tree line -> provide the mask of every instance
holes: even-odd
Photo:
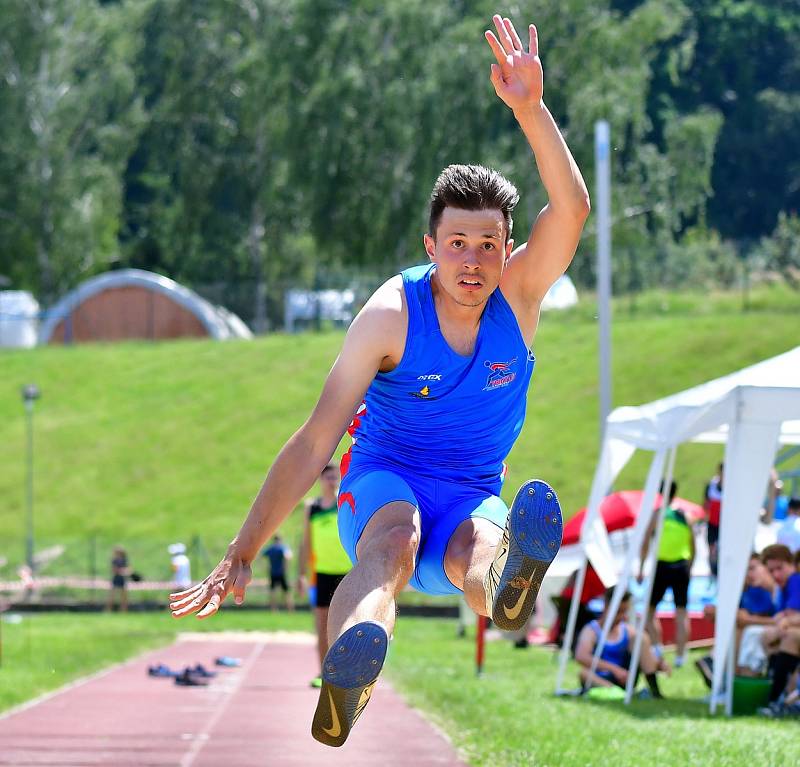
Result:
[[[420,260],[429,189],[442,167],[451,162],[481,162],[505,172],[523,192],[514,231],[525,232],[545,200],[531,154],[512,117],[495,96],[487,77],[491,55],[482,37],[497,3],[480,0],[153,0],[0,0],[0,272],[13,286],[33,290],[45,305],[94,272],[129,266],[154,270],[191,285],[261,286],[274,302],[283,286],[333,284],[357,273],[378,278]],[[514,8],[515,21],[537,23],[545,75],[545,98],[593,190],[593,125],[600,118],[611,122],[615,291],[734,283],[746,258],[796,279],[800,262],[800,0],[525,0]],[[594,239],[590,223],[570,272],[580,286],[594,280]]]

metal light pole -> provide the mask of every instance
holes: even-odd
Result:
[[[33,513],[33,419],[34,401],[42,395],[39,389],[35,384],[28,384],[22,388],[22,396],[26,413],[27,431],[27,507],[26,526],[27,530],[26,541],[26,561],[31,573],[34,573],[34,536]]]
[[[611,409],[611,340],[610,336],[611,314],[610,300],[611,296],[610,177],[610,129],[607,121],[597,121],[595,125],[595,131],[597,251],[597,294],[599,329],[600,427],[600,440],[602,444],[606,419]]]

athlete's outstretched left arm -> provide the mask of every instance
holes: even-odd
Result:
[[[497,94],[513,112],[533,151],[540,176],[548,195],[548,202],[535,221],[526,245],[516,250],[510,260],[501,284],[505,295],[537,306],[555,280],[565,272],[574,255],[590,207],[588,191],[579,169],[543,100],[543,70],[538,54],[538,37],[535,25],[529,25],[529,45],[527,53],[511,21],[496,14],[493,18],[498,34],[487,31],[486,38],[497,60],[491,67],[491,81]]]

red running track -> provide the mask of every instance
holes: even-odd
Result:
[[[347,765],[351,767],[466,767],[449,742],[396,694],[384,678],[379,681],[369,705],[344,747],[336,749],[324,746],[311,739],[310,725],[318,694],[307,685],[316,663],[314,646],[308,644],[196,639],[182,640],[68,687],[0,717],[0,765],[151,767],[167,765],[182,767],[302,767]],[[152,678],[146,674],[147,667],[161,662],[176,670],[199,662],[211,668],[215,657],[223,655],[238,657],[244,662],[240,668],[221,669],[208,687],[180,687],[170,678]]]

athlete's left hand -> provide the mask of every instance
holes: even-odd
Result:
[[[170,609],[173,617],[180,618],[196,612],[198,618],[203,619],[215,614],[229,593],[233,593],[237,605],[244,601],[246,589],[252,578],[251,564],[243,559],[230,547],[225,556],[210,574],[201,582],[183,591],[170,594]]]
[[[538,54],[538,37],[536,28],[533,24],[529,25],[529,51],[525,50],[511,20],[494,14],[493,19],[498,34],[497,38],[492,31],[486,31],[485,36],[497,60],[496,64],[491,65],[491,81],[497,94],[513,111],[540,103],[543,95],[543,69]]]

